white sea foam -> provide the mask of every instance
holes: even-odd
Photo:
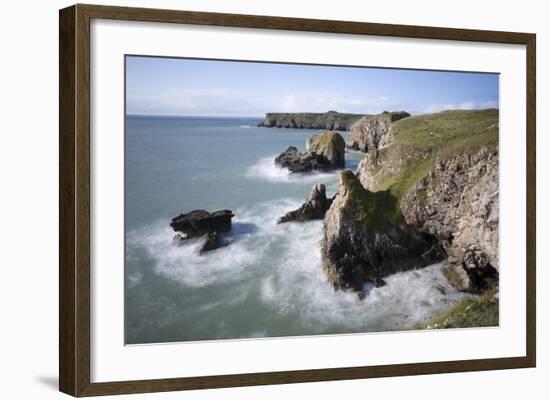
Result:
[[[237,315],[242,308],[253,303],[265,313],[275,317],[299,321],[305,331],[312,333],[326,332],[395,330],[407,328],[445,311],[465,296],[449,285],[441,270],[441,263],[422,269],[396,274],[386,278],[387,286],[371,289],[363,302],[353,292],[333,291],[322,271],[319,242],[322,235],[322,221],[276,225],[276,218],[301,205],[299,200],[282,199],[259,205],[249,210],[236,210],[232,232],[225,237],[229,245],[201,256],[196,253],[197,243],[192,241],[182,246],[176,246],[171,241],[172,232],[165,224],[132,233],[129,237],[129,244],[145,248],[154,261],[155,272],[191,289],[216,288],[215,299],[189,300],[189,307],[201,311],[201,319],[219,319],[220,315],[228,317],[223,323],[230,333],[232,321],[228,316]],[[269,328],[255,327],[254,333],[271,335]],[[236,336],[246,336],[251,330]],[[218,327],[222,322],[212,322]]]
[[[248,168],[245,173],[245,177],[272,182],[295,183],[302,183],[309,182],[314,183],[325,180],[333,179],[336,177],[340,170],[336,170],[329,172],[311,172],[302,174],[300,173],[290,173],[288,169],[277,166],[274,162],[276,155],[272,155],[272,156],[260,159],[258,162]]]

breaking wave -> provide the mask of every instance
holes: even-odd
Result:
[[[181,338],[185,340],[212,338],[213,327],[219,327],[222,318],[224,331],[216,334],[219,338],[229,338],[266,336],[378,331],[405,329],[445,311],[465,296],[449,285],[442,272],[442,265],[438,264],[422,269],[395,274],[386,278],[386,286],[371,289],[363,302],[352,292],[335,291],[328,283],[321,268],[320,241],[322,234],[322,221],[276,225],[277,218],[300,205],[300,200],[281,199],[258,205],[250,210],[236,210],[232,231],[223,237],[228,245],[201,256],[197,254],[197,241],[190,241],[182,246],[175,246],[171,240],[173,233],[165,222],[129,234],[128,239],[129,253],[138,249],[144,250],[153,262],[154,273],[182,285],[181,296],[185,297],[186,290],[196,294],[185,301],[186,307],[201,311],[200,318],[204,327],[203,337]],[[242,324],[243,314],[250,313],[246,325]],[[140,280],[135,280],[131,285],[140,286]]]

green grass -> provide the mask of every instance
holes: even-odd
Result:
[[[394,126],[397,140],[401,147],[424,151],[429,149],[444,152],[454,153],[471,148],[478,148],[484,145],[496,143],[498,139],[499,111],[495,108],[485,110],[453,110],[437,113],[410,117],[396,122]]]
[[[493,297],[497,289],[492,289],[478,298],[467,298],[456,305],[448,312],[431,320],[429,323],[415,326],[416,329],[432,329],[455,328],[499,326],[499,301]]]
[[[387,148],[380,150],[380,157],[401,160],[399,173],[393,174],[386,174],[377,184],[373,191],[388,191],[399,200],[409,192],[411,188],[433,168],[436,158],[447,158],[462,152],[480,148],[484,146],[498,143],[499,112],[496,108],[485,110],[454,110],[405,118],[394,123],[394,143]]]
[[[347,204],[353,212],[355,220],[359,223],[367,225],[380,232],[386,232],[390,223],[397,223],[402,218],[397,198],[388,191],[371,192],[364,188],[355,174],[350,170],[344,170],[341,174],[341,179],[348,192]]]

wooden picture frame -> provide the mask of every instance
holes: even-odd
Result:
[[[534,367],[536,363],[536,279],[535,275],[536,219],[536,190],[535,186],[536,130],[536,38],[534,34],[339,21],[133,8],[87,5],[80,4],[60,10],[59,21],[60,32],[59,109],[60,138],[59,143],[60,158],[59,175],[60,184],[59,201],[60,247],[59,284],[59,391],[75,396],[87,396],[213,388],[351,379]],[[90,112],[90,21],[95,18],[102,19],[201,25],[382,36],[526,45],[527,99],[526,139],[527,143],[527,170],[526,285],[526,356],[516,357],[373,366],[273,372],[112,382],[90,382],[91,351],[90,311]]]

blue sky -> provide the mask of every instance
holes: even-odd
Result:
[[[324,112],[329,110],[365,114],[373,114],[388,110],[405,110],[413,114],[421,114],[450,109],[478,109],[498,107],[499,90],[498,74],[467,73],[389,69],[337,67],[263,63],[199,60],[128,56],[126,61],[127,97],[127,113],[132,114],[214,116],[262,116],[267,112]]]

